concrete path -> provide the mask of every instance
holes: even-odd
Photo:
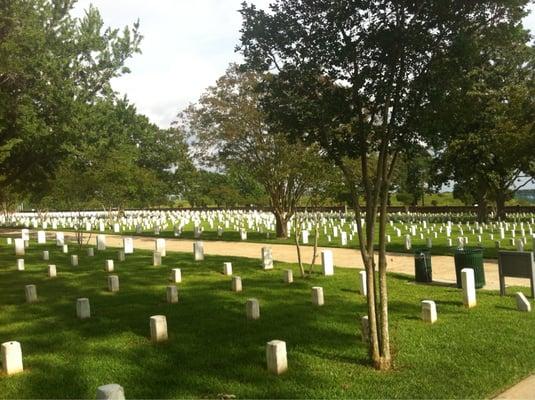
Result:
[[[262,246],[271,246],[274,260],[284,262],[297,263],[296,246],[283,244],[269,244],[246,242],[211,241],[204,241],[204,251],[206,255],[223,255],[253,258],[260,258]],[[433,281],[440,283],[453,284],[456,280],[455,275],[454,260],[452,256],[432,256],[432,267]],[[355,249],[343,248],[328,248],[333,252],[334,264],[338,267],[364,269],[360,251]],[[387,253],[388,271],[410,275],[414,275],[414,254]],[[485,260],[484,265],[486,281],[485,289],[492,290],[499,290],[498,264],[496,260]],[[188,252],[192,254],[194,240],[166,238],[166,251]],[[155,237],[133,236],[135,249],[155,250]],[[122,235],[106,234],[107,245],[111,247],[122,247]],[[309,246],[302,246],[301,251],[303,262],[309,265],[312,259],[313,248]],[[505,281],[508,286],[529,286],[529,279],[509,278]],[[7,234],[20,236],[20,230],[3,230],[2,234]],[[65,240],[74,241],[74,234],[70,232],[65,232]],[[47,240],[55,240],[55,232],[47,231]],[[321,250],[326,248],[319,248],[316,264],[321,264]],[[96,244],[96,234],[92,234],[91,243]],[[36,236],[36,231],[32,231],[32,236]]]
[[[535,400],[535,375],[532,375],[527,378],[521,381],[515,385],[499,395],[495,397],[495,399],[506,400],[514,400],[518,399],[529,400]]]

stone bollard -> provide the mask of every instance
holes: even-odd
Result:
[[[166,295],[168,304],[169,303],[178,303],[178,292],[177,287],[173,285],[168,285],[170,286],[167,286]]]
[[[76,308],[76,312],[77,318],[81,319],[85,319],[90,318],[90,306],[89,299],[87,298],[79,298],[77,299]]]
[[[168,340],[167,326],[166,317],[163,315],[156,315],[150,317],[150,324],[151,340],[154,342],[160,342]]]
[[[463,293],[463,300],[465,308],[471,308],[476,306],[476,294],[475,285],[474,270],[470,268],[465,268],[461,270],[462,285]]]
[[[78,256],[76,255],[71,255],[71,266],[78,266]]]
[[[267,368],[269,372],[279,375],[287,371],[288,367],[287,365],[287,361],[286,342],[279,340],[273,340],[266,343],[266,350]]]
[[[517,308],[519,311],[530,312],[531,310],[531,305],[529,301],[523,293],[519,292],[516,293],[516,298]]]
[[[425,300],[421,302],[421,318],[424,322],[431,323],[431,324],[437,321],[437,316],[436,305],[434,301],[429,300]]]
[[[42,257],[44,261],[48,261],[49,259],[49,251],[45,250],[44,252],[43,250]]]
[[[224,262],[223,265],[223,274],[228,276],[232,275],[232,263],[230,262]]]
[[[125,261],[125,254],[124,250],[118,250],[117,257],[118,257],[118,261],[121,262]]]
[[[25,263],[24,259],[17,259],[17,270],[20,271],[24,271],[25,269]]]
[[[174,283],[180,283],[182,279],[181,278],[181,269],[179,268],[175,268],[171,270],[171,275],[170,280]]]
[[[242,290],[242,282],[241,277],[237,276],[233,276],[232,279],[232,291],[237,292],[241,292]]]
[[[369,318],[366,314],[366,316],[361,317],[361,333],[362,341],[364,342],[368,342],[369,340]]]
[[[367,275],[366,271],[360,271],[359,274],[359,291],[361,295],[366,296],[367,296]]]
[[[53,278],[57,276],[56,265],[48,265],[48,277]]]
[[[109,275],[107,279],[108,287],[108,291],[113,292],[118,292],[119,290],[119,277],[116,275]]]
[[[37,295],[36,286],[32,284],[30,285],[26,285],[25,288],[26,302],[28,303],[32,303],[37,302]]]
[[[113,272],[114,270],[114,261],[109,259],[105,261],[105,272]]]
[[[324,299],[323,288],[321,287],[312,287],[312,301],[314,305],[320,306],[324,305]]]
[[[162,260],[162,258],[161,253],[155,251],[153,254],[153,266],[161,266]]]
[[[321,253],[321,259],[322,263],[323,273],[326,276],[330,276],[334,275],[333,256],[333,254],[331,250],[323,250]]]
[[[283,275],[283,281],[288,284],[293,283],[293,271],[290,269],[286,269],[288,270],[284,270]]]
[[[6,342],[1,344],[2,361],[3,371],[8,375],[12,375],[18,373],[23,372],[22,352],[20,343],[16,341]]]
[[[96,400],[125,400],[125,396],[123,387],[117,384],[109,384],[98,387],[96,391]]]
[[[261,251],[262,263],[262,267],[264,270],[268,270],[273,269],[273,264],[272,249],[269,247],[262,247]]]
[[[203,242],[201,241],[197,241],[193,243],[194,261],[200,261],[204,260],[204,249]]]
[[[66,244],[65,243],[62,247],[62,251],[64,254],[68,254],[69,252],[68,245]]]
[[[246,313],[247,319],[250,319],[255,320],[260,318],[260,314],[259,303],[257,299],[251,298],[246,301]]]
[[[94,257],[94,249],[95,248],[91,247],[87,249],[87,256],[90,257]]]

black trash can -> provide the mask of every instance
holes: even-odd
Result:
[[[483,262],[483,249],[479,248],[465,248],[463,249],[457,249],[454,256],[457,287],[462,288],[461,270],[464,268],[472,268],[474,271],[475,288],[479,289],[485,285],[485,278]]]
[[[427,283],[432,282],[432,274],[431,253],[429,248],[421,248],[419,249],[415,249],[414,255],[415,257],[415,281],[418,282]]]

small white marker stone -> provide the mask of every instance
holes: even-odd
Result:
[[[7,375],[11,375],[22,372],[23,370],[22,352],[20,343],[16,341],[6,342],[1,344],[2,362],[3,370]]]
[[[279,340],[272,340],[266,344],[266,350],[267,368],[269,372],[279,375],[287,371],[288,368],[287,361],[286,342]]]
[[[114,270],[114,261],[109,259],[105,261],[105,271],[108,272],[113,272]]]
[[[529,301],[523,293],[517,291],[516,296],[517,308],[519,311],[530,312],[531,310],[531,305]]]
[[[77,299],[76,308],[76,312],[77,318],[81,319],[85,319],[90,318],[90,306],[89,299],[87,298],[79,298]]]
[[[321,287],[312,287],[312,292],[311,290],[312,296],[312,301],[314,305],[320,306],[324,305],[324,299],[323,288]]]
[[[108,287],[108,291],[113,292],[118,292],[119,290],[119,277],[116,275],[109,275],[107,278]]]
[[[181,278],[181,269],[179,268],[175,268],[171,270],[171,275],[170,280],[174,283],[180,283],[182,279]]]
[[[168,287],[167,285],[166,292],[167,302],[170,303],[178,303],[178,291],[177,287],[173,285],[169,285]]]
[[[437,316],[436,305],[434,301],[429,300],[425,300],[421,302],[421,317],[424,322],[431,323],[431,324],[437,321]]]
[[[242,282],[241,277],[237,276],[233,276],[232,279],[232,291],[237,292],[241,292],[242,290]]]
[[[57,276],[56,265],[48,265],[48,277],[53,278]]]
[[[359,291],[361,295],[366,296],[367,296],[367,276],[366,271],[360,271],[359,274]]]
[[[160,342],[168,340],[167,323],[165,315],[156,315],[150,317],[150,324],[151,340],[154,342]]]
[[[283,279],[284,283],[290,284],[288,283],[293,283],[293,271],[290,269],[286,269],[288,270],[284,270],[283,275]]]
[[[475,283],[474,270],[470,268],[465,268],[461,270],[462,285],[463,291],[463,300],[465,308],[471,308],[476,306],[476,296]]]
[[[247,319],[250,319],[255,320],[260,318],[260,312],[259,303],[257,299],[252,298],[247,300],[246,305],[246,313]]]
[[[37,295],[36,286],[32,284],[30,285],[26,285],[25,288],[26,302],[28,303],[32,303],[37,302]]]
[[[223,265],[223,274],[228,276],[232,275],[232,263],[230,262],[224,262]]]
[[[98,387],[96,391],[96,400],[125,400],[124,390],[123,387],[117,384],[109,384]]]

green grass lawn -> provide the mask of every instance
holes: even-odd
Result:
[[[450,287],[416,285],[406,276],[390,275],[389,286],[392,347],[395,359],[394,369],[387,373],[374,371],[368,363],[367,348],[361,341],[360,317],[366,313],[365,299],[357,293],[357,270],[336,269],[334,278],[318,275],[300,280],[296,265],[276,263],[273,271],[261,271],[258,260],[228,257],[207,256],[204,262],[193,262],[191,254],[169,253],[161,267],[153,267],[151,252],[137,251],[124,262],[114,261],[122,290],[114,295],[107,292],[104,259],[116,257],[116,250],[110,249],[88,259],[84,250],[78,250],[80,267],[70,267],[68,255],[61,254],[55,246],[38,246],[33,243],[26,256],[26,271],[18,271],[12,248],[2,244],[0,248],[0,342],[15,340],[21,342],[26,372],[12,376],[0,375],[0,398],[94,398],[96,388],[101,384],[118,383],[125,387],[126,398],[215,398],[227,393],[244,398],[482,398],[496,393],[535,371],[535,314],[517,312],[514,296],[500,297],[496,292],[478,291],[478,306],[470,311],[463,308],[461,291]],[[266,370],[265,343],[273,338],[287,342],[289,372],[279,377],[271,375]],[[156,345],[149,341],[149,316],[158,314],[167,315],[169,342]],[[179,304],[166,304],[165,295],[169,272],[174,266],[182,269],[183,282],[179,284]],[[432,326],[420,321],[420,300],[436,300],[439,320]],[[234,274],[243,277],[243,293],[230,292],[231,278],[220,273],[223,261],[232,261]],[[92,319],[81,321],[75,318],[75,304],[78,297],[88,297],[91,303]],[[245,316],[245,301],[252,297],[259,299],[261,319],[249,322]],[[311,286],[324,286],[326,305],[316,308],[311,302]],[[25,284],[36,284],[40,301],[35,304],[25,304],[24,289]],[[282,284],[282,269],[293,268],[296,282],[291,285]],[[45,275],[47,263],[57,265],[58,277],[52,280]],[[41,261],[41,251],[47,247],[51,252],[51,262]]]

